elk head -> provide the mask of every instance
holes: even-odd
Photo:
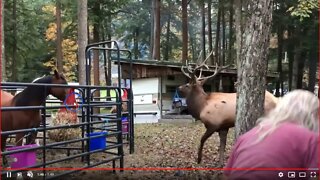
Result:
[[[196,64],[195,68],[192,71],[192,67],[190,65],[186,66],[182,66],[181,69],[182,73],[189,79],[189,83],[179,86],[178,89],[182,95],[182,96],[186,97],[190,95],[193,91],[200,90],[204,91],[203,90],[203,86],[207,80],[214,77],[218,74],[223,70],[229,67],[230,65],[225,66],[221,67],[218,70],[218,65],[216,64],[214,72],[215,73],[211,75],[206,77],[201,77],[203,68],[209,69],[208,65],[205,64],[205,63],[211,55],[214,52],[212,51],[206,59],[200,64]],[[200,71],[200,73],[198,77],[196,74],[199,69]],[[185,70],[186,68],[187,72]]]

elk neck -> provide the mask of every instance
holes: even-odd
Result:
[[[186,101],[188,108],[189,113],[195,118],[200,120],[200,114],[203,109],[206,105],[207,103],[207,99],[208,95],[203,89],[203,88],[197,86],[195,87],[194,87],[189,95],[187,96]]]

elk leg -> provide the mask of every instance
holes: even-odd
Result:
[[[220,154],[219,161],[219,166],[223,166],[224,155],[227,139],[228,129],[223,129],[225,130],[220,130],[219,133],[220,141],[219,156]]]
[[[201,139],[201,141],[198,151],[198,164],[200,164],[202,159],[202,151],[205,141],[216,131],[212,129],[210,129],[208,128],[204,134]]]
[[[30,136],[27,137],[27,141],[26,144],[35,144],[35,140],[37,136],[37,132],[32,132]]]
[[[4,152],[6,148],[6,144],[7,136],[6,135],[2,135],[1,140],[1,151]],[[8,162],[6,156],[2,156],[2,159],[3,167],[7,167],[8,166]]]
[[[16,146],[22,146],[24,135],[24,133],[20,133],[16,134]]]
[[[6,147],[6,145],[7,135],[2,135],[1,140],[1,150],[3,153]]]

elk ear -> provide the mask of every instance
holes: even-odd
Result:
[[[57,70],[56,68],[54,71],[54,74],[55,78],[60,79],[60,75],[58,71]]]

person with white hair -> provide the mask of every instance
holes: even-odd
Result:
[[[238,138],[233,148],[224,171],[224,179],[244,179],[248,180],[277,179],[282,176],[282,179],[292,178],[292,176],[298,177],[302,170],[309,177],[316,176],[316,168],[319,167],[318,154],[319,126],[318,118],[319,100],[313,93],[305,90],[293,90],[281,98],[275,108],[267,115],[257,120],[257,126],[252,129]]]

